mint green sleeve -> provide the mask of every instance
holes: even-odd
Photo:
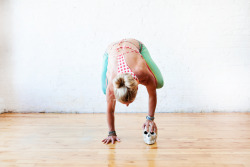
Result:
[[[145,60],[150,69],[154,75],[157,81],[157,89],[162,88],[164,84],[164,81],[161,73],[159,69],[155,63],[154,62],[150,55],[148,50],[145,46],[144,44],[140,44],[141,50],[140,54],[141,52],[141,54]]]
[[[103,62],[102,75],[102,79],[101,77],[102,83],[102,90],[104,94],[106,94],[106,90],[107,86],[106,81],[107,80],[106,76],[108,63],[108,54],[106,51],[103,56]]]

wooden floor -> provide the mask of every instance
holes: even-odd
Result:
[[[60,167],[58,166],[73,167],[77,166],[86,167],[118,166],[133,167],[150,167],[154,166],[171,167],[250,167],[250,113],[163,113],[156,113],[156,122],[158,126],[158,139],[156,144],[152,145],[147,145],[143,142],[141,126],[145,120],[145,114],[116,114],[116,128],[118,135],[121,139],[120,143],[105,145],[101,141],[107,134],[106,114],[7,114],[0,114],[0,167],[14,167],[18,166],[29,167],[37,167],[41,166],[52,167]]]

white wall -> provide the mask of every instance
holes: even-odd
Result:
[[[10,104],[14,101],[13,95],[14,95],[12,88],[12,80],[11,76],[12,72],[12,65],[10,51],[10,16],[8,7],[9,5],[8,1],[2,0],[0,0],[0,113],[7,109]]]
[[[165,87],[157,91],[158,95],[157,112],[173,112],[250,111],[250,4],[248,0],[155,0],[93,0],[89,1],[79,0],[0,0],[0,25],[6,27],[0,29],[1,38],[0,63],[0,111],[7,110],[19,112],[105,112],[106,107],[105,98],[101,90],[101,82],[102,56],[108,44],[123,38],[135,38],[141,40],[148,48],[154,60],[161,70],[165,80]],[[147,94],[144,87],[140,87],[138,97],[128,108],[118,103],[116,112],[147,112]]]

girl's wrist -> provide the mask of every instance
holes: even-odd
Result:
[[[109,131],[109,135],[107,136],[117,136],[116,133],[116,131]]]
[[[147,117],[146,115],[146,119],[150,121],[152,121],[156,118],[154,117],[152,117],[148,115]]]

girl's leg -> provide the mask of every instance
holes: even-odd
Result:
[[[108,61],[108,54],[106,51],[103,56],[103,62],[102,77],[102,90],[104,94],[106,94],[107,82],[106,84],[107,80],[106,75],[107,71]]]
[[[140,47],[140,52],[143,57],[145,60],[148,66],[154,75],[157,81],[157,88],[162,88],[164,84],[164,81],[161,73],[158,67],[154,62],[150,55],[148,50],[144,44],[143,44],[139,41],[138,40]]]

